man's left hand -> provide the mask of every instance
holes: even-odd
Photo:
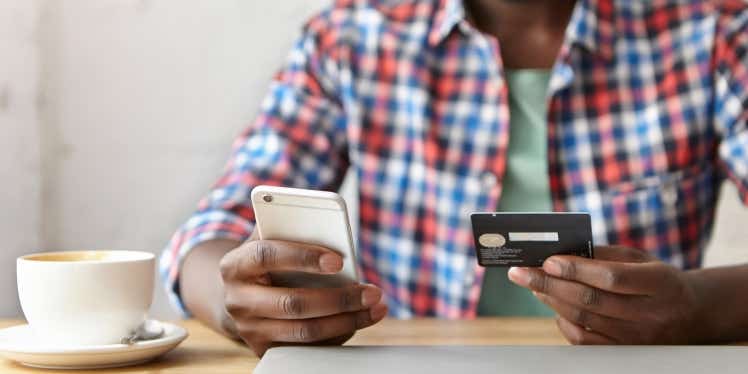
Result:
[[[542,268],[512,268],[509,272],[510,281],[533,291],[536,297],[558,313],[558,327],[567,340],[574,344],[685,344],[697,342],[700,310],[699,300],[688,274],[653,258],[641,251],[620,247],[596,247],[594,259],[572,256],[552,256],[545,261]]]

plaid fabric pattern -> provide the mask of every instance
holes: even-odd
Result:
[[[383,287],[393,317],[433,316],[463,318],[474,317],[482,279],[482,269],[475,262],[468,213],[494,210],[501,193],[509,131],[509,111],[498,42],[467,24],[461,0],[406,1],[340,1],[310,21],[270,89],[257,120],[236,141],[224,175],[200,203],[197,211],[176,233],[161,258],[161,269],[174,301],[179,304],[177,284],[180,260],[197,244],[213,238],[247,239],[254,225],[249,197],[251,188],[261,183],[336,191],[347,168],[352,165],[359,177],[360,233],[357,244],[365,280]],[[712,225],[719,183],[727,176],[737,184],[743,201],[748,203],[748,9],[743,1],[632,1],[578,0],[553,70],[548,97],[549,169],[554,209],[591,212],[595,242],[626,245],[649,251],[683,269],[699,267]]]

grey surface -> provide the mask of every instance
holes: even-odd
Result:
[[[348,346],[344,347],[285,347],[273,348],[267,352],[254,372],[256,374],[277,374],[281,373],[330,374],[418,373],[427,374],[482,373],[541,373],[558,374],[569,373],[612,374],[657,373],[699,374],[717,371],[721,374],[748,373],[748,347],[687,346],[517,346]]]

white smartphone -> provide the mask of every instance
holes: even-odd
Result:
[[[296,272],[271,272],[272,283],[279,286],[312,288],[327,287],[338,287],[359,281],[352,233],[345,202],[339,194],[332,192],[269,186],[256,186],[250,193],[256,221],[256,230],[261,240],[281,240],[320,245],[334,250],[343,256],[343,268],[339,273],[330,275]]]

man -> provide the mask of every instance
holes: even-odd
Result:
[[[174,237],[161,262],[172,297],[190,313],[226,334],[240,337],[259,354],[277,343],[341,344],[359,329],[375,324],[388,313],[396,317],[430,316],[461,318],[503,313],[532,296],[557,312],[559,330],[574,344],[651,344],[716,342],[748,339],[748,304],[743,288],[748,282],[748,265],[698,270],[712,225],[718,185],[726,176],[738,186],[742,200],[748,204],[748,6],[743,1],[467,0],[380,1],[344,0],[310,20],[284,67],[276,77],[255,123],[236,141],[226,172],[189,220]],[[360,229],[358,252],[366,284],[337,289],[290,289],[273,286],[268,271],[289,270],[329,273],[341,269],[341,258],[330,250],[301,243],[254,240],[249,192],[262,183],[335,191],[349,165],[359,177]],[[497,269],[486,270],[476,265],[468,217],[470,212],[498,210],[590,211],[597,250],[595,260],[563,256],[550,257],[540,269],[512,268],[507,275],[513,283],[528,289],[517,302]]]

